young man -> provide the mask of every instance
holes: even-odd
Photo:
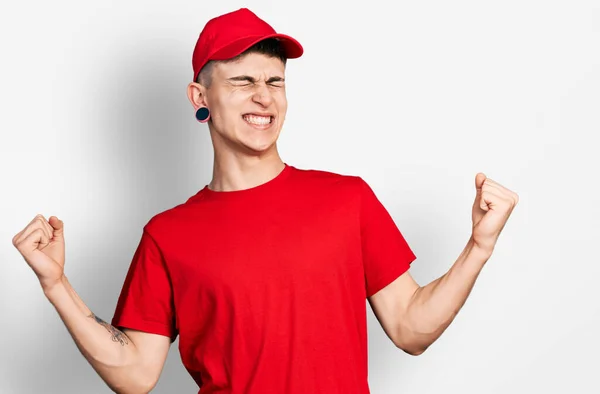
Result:
[[[63,223],[56,217],[38,216],[12,240],[40,280],[45,294],[56,308],[83,355],[112,389],[120,393],[147,393],[156,385],[171,343],[178,337],[183,364],[200,387],[200,393],[279,394],[322,393],[369,394],[367,375],[367,330],[366,299],[394,345],[412,355],[421,354],[442,334],[462,307],[482,267],[491,255],[500,233],[518,200],[517,194],[478,173],[476,177],[476,196],[473,208],[473,232],[462,254],[445,275],[425,286],[419,286],[407,271],[416,257],[394,222],[366,182],[359,177],[298,168],[281,161],[276,143],[286,115],[285,66],[287,59],[301,57],[303,49],[295,39],[278,33],[246,8],[211,19],[200,35],[193,56],[194,81],[188,85],[188,96],[200,121],[207,122],[214,149],[213,180],[182,204],[155,215],[145,225],[122,290],[111,325],[94,315],[75,293],[64,274]]]

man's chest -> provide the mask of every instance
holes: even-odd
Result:
[[[202,292],[234,290],[238,293],[253,291],[259,286],[270,286],[301,280],[318,281],[333,275],[347,275],[349,270],[356,269],[360,251],[360,235],[357,216],[348,207],[313,204],[309,210],[285,206],[285,211],[262,209],[252,213],[222,212],[190,230],[178,246],[171,249],[168,265],[172,272],[175,288],[180,287],[185,291]]]

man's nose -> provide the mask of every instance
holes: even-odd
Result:
[[[253,95],[253,101],[264,106],[268,106],[272,103],[273,99],[271,92],[268,87],[264,84],[257,84],[256,87],[255,91]]]

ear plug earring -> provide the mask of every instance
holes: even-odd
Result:
[[[208,108],[206,107],[200,107],[196,112],[195,117],[196,115],[196,118],[199,122],[204,123],[208,121],[210,117],[210,112]]]

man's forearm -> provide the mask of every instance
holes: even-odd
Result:
[[[474,245],[470,238],[466,247],[447,273],[430,283],[417,289],[412,298],[407,311],[405,328],[408,332],[404,333],[404,337],[410,338],[410,343],[415,353],[421,353],[435,341],[446,329],[454,319],[466,301],[482,268],[490,257],[492,253],[483,251]]]
[[[79,297],[65,277],[62,282],[51,289],[45,291],[46,296],[56,309],[80,351],[94,369],[112,390],[121,393],[138,393],[147,392],[142,372],[137,369],[137,350],[129,338],[119,330],[94,315]]]

